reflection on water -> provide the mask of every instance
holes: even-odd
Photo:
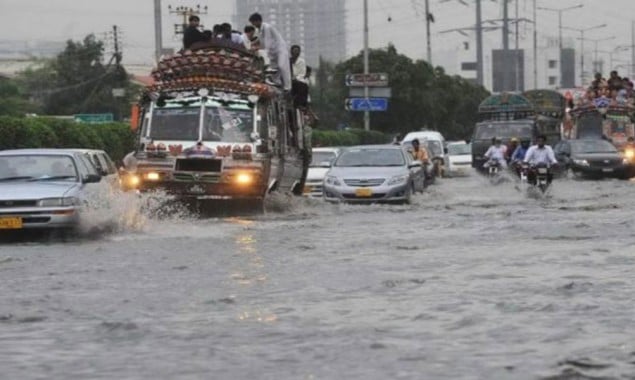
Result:
[[[634,182],[555,180],[549,197],[535,199],[516,189],[514,180],[495,185],[476,175],[440,181],[415,199],[414,205],[329,205],[296,197],[286,211],[246,217],[210,218],[156,216],[145,213],[146,203],[122,208],[123,226],[140,215],[139,227],[121,227],[99,239],[53,245],[31,244],[0,247],[0,342],[0,365],[6,378],[209,378],[238,379],[248,378],[399,379],[632,379],[635,372],[632,327],[635,323],[632,274],[635,221],[630,203]]]

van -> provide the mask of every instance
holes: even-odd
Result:
[[[424,131],[417,131],[408,133],[402,141],[402,146],[409,146],[414,139],[418,139],[422,146],[426,146],[430,155],[430,159],[434,162],[434,174],[437,176],[443,176],[444,166],[447,161],[447,150],[445,138],[439,131],[422,130]],[[427,141],[427,145],[423,143]]]

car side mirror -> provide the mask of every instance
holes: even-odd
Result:
[[[94,174],[90,174],[83,177],[83,183],[98,183],[101,181],[102,177],[99,175]]]
[[[409,169],[417,168],[421,168],[422,166],[422,162],[420,161],[412,161],[408,166]]]
[[[443,150],[444,154],[448,154],[448,148],[444,148]]]

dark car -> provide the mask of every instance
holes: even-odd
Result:
[[[532,120],[515,120],[511,121],[488,121],[477,123],[475,129],[472,141],[472,167],[478,169],[482,169],[483,165],[487,160],[484,155],[492,144],[492,138],[496,137],[501,139],[503,144],[507,146],[512,138],[533,140],[537,134],[537,127]]]
[[[554,148],[554,152],[559,163],[561,170],[565,171],[570,170],[576,175],[597,178],[609,177],[627,179],[633,177],[633,167],[622,157],[614,146],[606,140],[598,139],[581,139],[577,140],[561,140]]]

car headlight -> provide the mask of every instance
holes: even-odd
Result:
[[[625,158],[628,160],[633,160],[634,157],[635,159],[635,150],[631,149],[626,149],[624,153]]]
[[[408,175],[397,175],[399,176],[394,176],[388,181],[387,185],[391,186],[392,185],[402,184],[408,180]]]
[[[326,184],[336,186],[341,186],[342,184],[337,177],[333,176],[326,176],[325,181]]]
[[[630,162],[631,161],[627,158],[623,158],[623,165],[628,165]]]
[[[70,206],[78,204],[78,199],[75,197],[66,197],[62,198],[50,198],[42,199],[37,203],[41,207],[59,207]]]
[[[589,164],[587,160],[583,159],[575,159],[573,160],[574,164],[581,166],[589,166]]]

